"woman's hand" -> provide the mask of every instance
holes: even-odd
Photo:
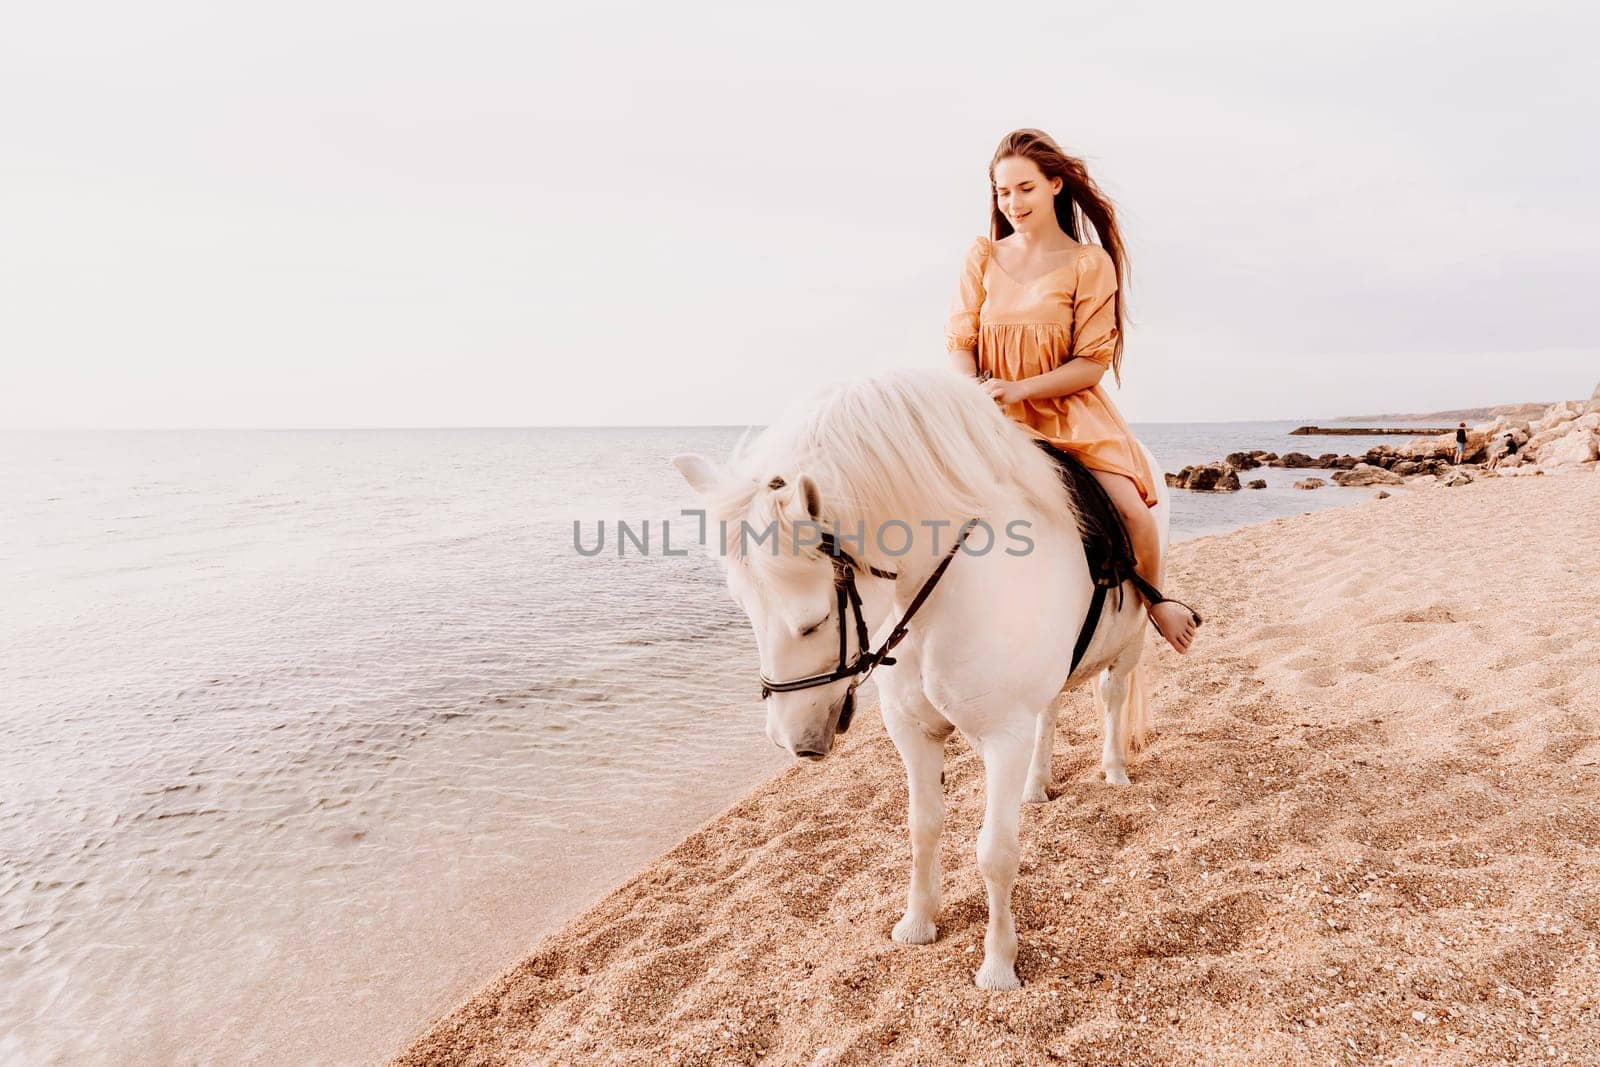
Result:
[[[1023,382],[1009,381],[997,378],[991,378],[981,383],[990,396],[1000,405],[1007,406],[1018,403],[1028,398],[1029,394]]]

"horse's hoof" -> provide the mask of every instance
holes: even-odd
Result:
[[[1024,803],[1048,803],[1051,799],[1048,794],[1046,786],[1042,785],[1030,785],[1026,788],[1022,799]]]
[[[1130,784],[1125,769],[1117,768],[1105,770],[1105,777],[1107,784],[1114,786],[1126,786]]]
[[[894,941],[904,944],[922,945],[931,943],[937,938],[937,927],[933,920],[914,917],[908,913],[894,927],[891,936]]]
[[[1009,991],[1019,989],[1021,984],[1016,976],[1013,965],[996,961],[986,961],[977,973],[975,980],[977,986],[982,989],[992,991]]]

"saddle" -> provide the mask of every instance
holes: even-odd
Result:
[[[1165,600],[1161,593],[1136,573],[1134,552],[1117,508],[1101,484],[1081,461],[1039,437],[1033,441],[1056,462],[1061,480],[1068,491],[1079,516],[1084,548],[1095,587],[1090,606],[1073,651],[1071,670],[1077,669],[1098,625],[1108,591],[1115,589],[1118,595],[1118,611],[1121,607],[1122,585],[1131,581],[1150,604]]]

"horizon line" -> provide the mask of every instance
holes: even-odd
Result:
[[[764,428],[771,423],[618,423],[596,424],[549,423],[545,424],[458,424],[259,426],[124,426],[106,427],[69,426],[53,427],[0,427],[0,433],[149,433],[172,432],[323,432],[346,431],[486,430],[581,429],[611,430],[626,429],[723,429]],[[1268,417],[1194,420],[1129,420],[1131,425],[1219,425],[1254,422],[1298,422],[1308,426],[1360,420],[1362,416],[1339,416],[1319,420],[1302,417]]]

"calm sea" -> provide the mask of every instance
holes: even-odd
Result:
[[[545,933],[787,762],[762,734],[753,639],[706,554],[580,557],[571,523],[669,518],[693,502],[667,457],[684,450],[721,458],[740,434],[737,428],[0,433],[0,1063],[368,1063],[396,1051],[431,1015],[446,1010],[522,955]],[[1369,490],[1289,489],[1296,472],[1262,471],[1272,488],[1224,495],[1175,493],[1176,540],[1367,497]],[[1167,470],[1241,449],[1358,451],[1368,439],[1286,437],[1290,422],[1139,426]]]

